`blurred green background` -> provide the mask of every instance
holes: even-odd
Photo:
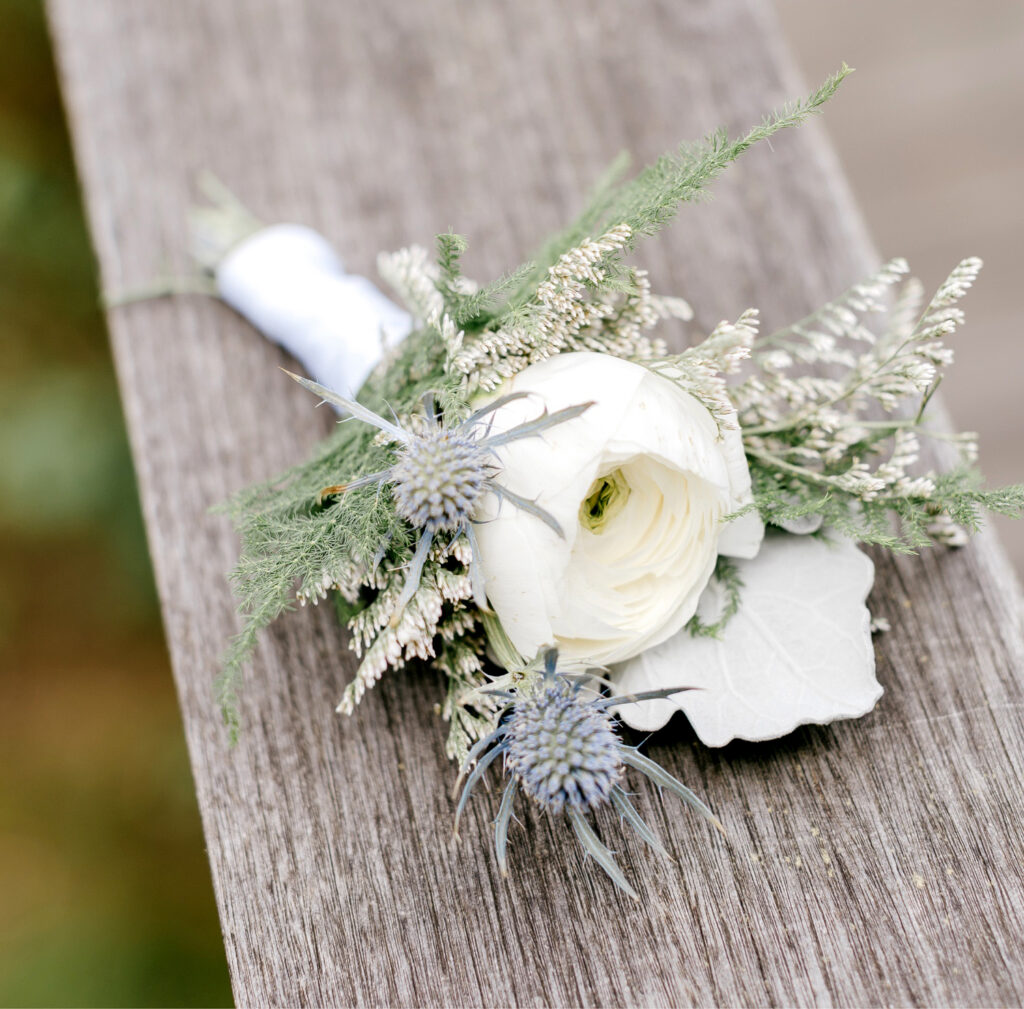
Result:
[[[41,0],[1,0],[0,36],[6,43],[0,69],[0,559],[0,1005],[230,1005],[231,998],[214,901],[103,320],[97,306],[96,278],[73,167]]]

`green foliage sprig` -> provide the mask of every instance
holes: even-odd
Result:
[[[731,620],[739,610],[742,594],[743,584],[736,561],[729,557],[719,556],[709,587],[715,588],[721,597],[719,609],[712,618],[708,615],[697,612],[687,625],[687,630],[693,637],[720,637]]]
[[[981,267],[980,259],[966,259],[957,266],[922,312],[920,283],[904,279],[908,264],[896,259],[805,319],[754,344],[751,375],[729,392],[738,406],[756,505],[766,521],[782,525],[812,515],[848,537],[899,552],[913,551],[936,539],[956,546],[978,527],[984,510],[1019,515],[1024,507],[1024,486],[984,491],[974,463],[978,451],[974,434],[953,434],[930,425],[926,409],[954,355],[945,342],[964,321],[958,303],[973,284]],[[919,472],[920,439],[938,439],[952,448],[959,459],[949,473]],[[888,315],[888,323],[877,337],[869,323],[869,317]],[[890,305],[889,292],[898,287],[894,305]]]
[[[790,103],[737,138],[730,138],[726,130],[720,128],[698,143],[684,143],[674,152],[667,152],[628,181],[622,181],[629,166],[629,155],[620,155],[595,187],[585,208],[571,225],[548,241],[536,256],[531,270],[508,300],[509,310],[528,302],[550,269],[561,256],[593,236],[601,234],[618,225],[629,227],[630,240],[612,257],[617,259],[634,250],[640,239],[655,235],[674,219],[683,204],[704,199],[708,188],[727,167],[753,146],[770,138],[781,130],[801,125],[833,96],[852,69],[844,64],[839,71],[827,78],[820,87],[805,99]]]

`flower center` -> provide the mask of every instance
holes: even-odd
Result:
[[[441,531],[453,532],[470,520],[474,506],[484,489],[489,473],[487,453],[474,439],[446,429],[442,429],[414,439],[402,450],[392,470],[397,511],[413,525],[433,533]]]
[[[581,525],[595,534],[601,534],[609,521],[622,511],[629,499],[631,488],[621,470],[616,470],[595,480],[580,506],[579,519]]]
[[[570,687],[560,682],[542,687],[536,694],[516,704],[508,724],[508,765],[518,777],[526,794],[556,814],[567,806],[577,809],[597,806],[607,800],[623,772],[620,743],[608,713],[596,708]]]

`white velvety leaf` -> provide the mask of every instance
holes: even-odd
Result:
[[[722,746],[734,739],[758,741],[784,736],[800,725],[859,717],[871,710],[883,692],[874,675],[875,663],[866,598],[874,580],[873,562],[849,541],[779,534],[766,538],[756,559],[737,562],[744,585],[738,610],[719,639],[694,637],[685,629],[662,644],[616,666],[613,675],[620,694],[678,686],[700,688],[666,699],[621,706],[616,713],[628,725],[647,732],[662,727],[677,710],[684,712],[705,745]]]

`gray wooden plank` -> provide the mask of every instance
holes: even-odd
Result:
[[[283,358],[222,306],[193,297],[114,310],[111,332],[236,996],[240,1004],[434,1005],[1005,1004],[1024,998],[1021,800],[1020,592],[995,541],[987,536],[965,551],[881,562],[872,604],[894,624],[877,646],[886,695],[875,713],[859,722],[802,730],[780,743],[707,751],[681,726],[652,741],[650,752],[710,800],[727,827],[728,846],[670,802],[644,790],[639,807],[668,838],[680,865],[668,870],[627,839],[621,843],[645,902],[636,908],[582,861],[565,827],[529,810],[513,833],[510,882],[498,878],[486,838],[494,801],[473,804],[460,847],[453,846],[442,729],[431,712],[441,684],[413,671],[387,677],[348,722],[332,712],[354,665],[329,611],[301,611],[265,635],[243,695],[241,744],[230,750],[211,701],[210,680],[236,619],[224,575],[236,553],[231,529],[207,509],[247,482],[276,472],[322,437],[327,421],[274,367]],[[470,272],[487,277],[514,263],[576,207],[581,190],[622,146],[643,158],[723,122],[738,129],[800,90],[764,0],[626,4],[577,0],[507,4],[202,0],[50,0],[51,21],[104,286],[121,289],[186,266],[185,215],[193,173],[211,167],[265,218],[307,221],[328,233],[353,269],[370,272],[376,250],[424,240],[450,225],[471,236]],[[810,128],[754,153],[644,257],[657,288],[690,296],[705,326],[757,303],[768,325],[792,319],[865,272],[876,258],[823,134]]]

